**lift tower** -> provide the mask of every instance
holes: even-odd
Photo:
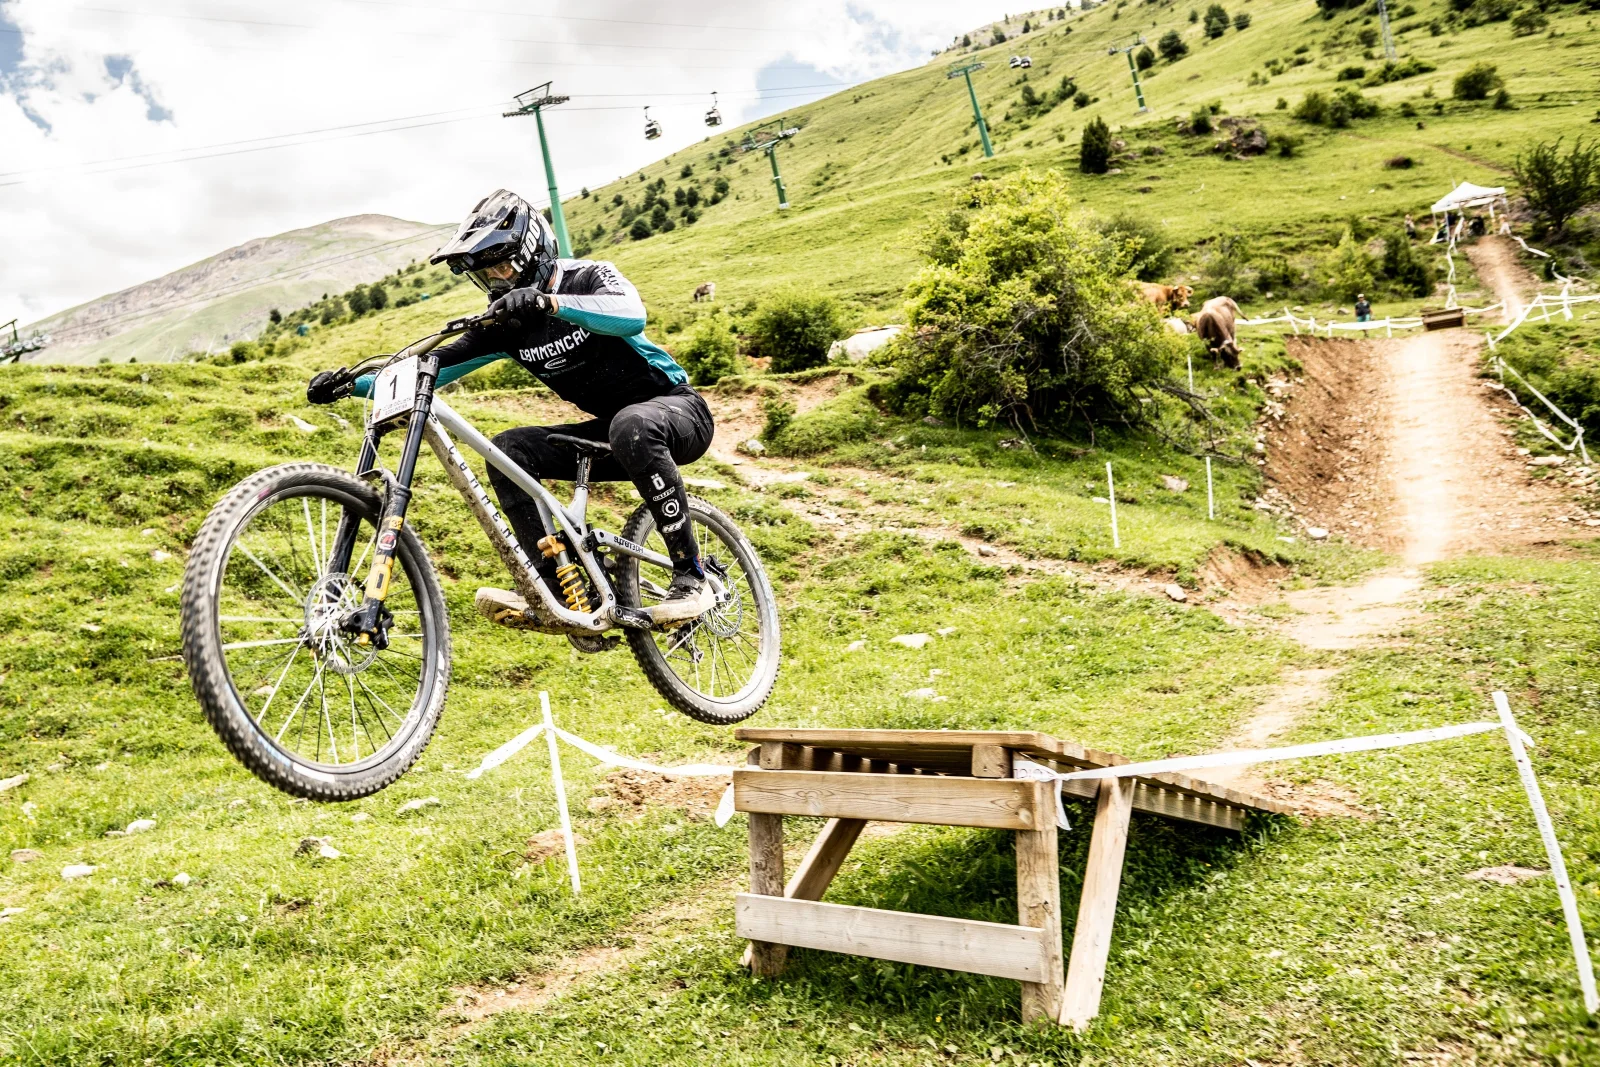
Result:
[[[564,103],[571,98],[567,95],[554,95],[550,93],[552,82],[548,82],[515,96],[517,109],[503,113],[503,117],[517,117],[533,115],[536,121],[549,193],[551,218],[560,254],[563,258],[572,258],[572,253],[544,126],[542,120],[542,109]]]
[[[947,72],[947,80],[960,76],[965,78],[977,127],[985,156],[993,157],[994,153],[986,124],[981,111],[971,79],[972,72],[983,68],[985,64],[979,60],[974,62],[949,68]]]
[[[748,132],[740,149],[747,152],[756,151],[765,152],[770,162],[779,203],[779,210],[787,209],[789,205],[776,154],[779,144],[799,134],[799,127],[787,127],[785,117],[774,122],[764,124]]]
[[[1139,114],[1149,111],[1143,93],[1138,69],[1134,56],[1134,51],[1146,43],[1142,35],[1138,35],[1129,43],[1120,45],[1113,43],[1108,50],[1108,55],[1114,55],[1120,52],[1126,55],[1135,91]]]

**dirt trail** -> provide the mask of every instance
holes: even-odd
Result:
[[[1512,240],[1501,235],[1487,235],[1464,247],[1467,256],[1482,281],[1504,305],[1501,321],[1510,322],[1522,313],[1528,297],[1538,291],[1538,279],[1517,260]]]
[[[1384,569],[1351,587],[1300,590],[1282,599],[1298,613],[1278,628],[1308,650],[1325,654],[1402,640],[1422,607],[1423,585],[1418,566],[1468,553],[1526,549],[1594,530],[1562,524],[1574,507],[1567,490],[1532,479],[1504,421],[1516,411],[1477,377],[1481,337],[1454,329],[1391,340],[1336,342],[1298,340],[1290,350],[1303,364],[1308,384],[1288,400],[1285,417],[1269,431],[1269,478],[1301,518],[1330,528],[1351,540],[1400,555],[1404,566]],[[1337,667],[1296,671],[1267,693],[1257,712],[1222,748],[1263,747],[1326,699]],[[1333,786],[1294,787],[1269,778],[1272,768],[1238,768],[1209,775],[1216,780],[1297,803],[1307,814],[1358,813]],[[1480,241],[1473,261],[1513,314],[1520,312],[1523,287],[1530,282],[1499,238]]]

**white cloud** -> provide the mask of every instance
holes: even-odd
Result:
[[[560,0],[526,16],[519,0],[231,0],[0,0],[0,234],[0,321],[19,314],[24,322],[180,267],[241,241],[350,214],[377,212],[430,222],[454,220],[481,194],[502,185],[542,202],[546,195],[533,124],[498,118],[513,93],[548,79],[574,99],[545,115],[564,194],[608,180],[705,136],[700,117],[716,89],[729,126],[837,90],[776,88],[855,82],[918,64],[954,34],[1001,15],[1001,6],[940,0],[825,0],[812,4],[704,0],[668,5],[622,0],[601,5]],[[413,122],[329,132],[290,148],[259,139],[408,116]],[[660,141],[643,140],[643,106],[666,128]],[[167,164],[174,154],[211,157]]]

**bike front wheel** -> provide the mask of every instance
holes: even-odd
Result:
[[[363,599],[362,569],[372,560],[383,502],[372,487],[344,471],[322,464],[297,463],[266,469],[244,480],[218,502],[201,528],[186,568],[182,597],[183,652],[191,685],[210,723],[233,754],[258,777],[289,794],[316,800],[350,800],[375,793],[406,773],[428,743],[443,707],[450,669],[449,625],[439,583],[422,544],[409,527],[399,530],[395,567],[385,605],[393,619],[386,648],[358,645],[338,625]]]
[[[626,631],[630,647],[649,681],[671,705],[698,721],[726,726],[749,718],[768,700],[778,676],[780,641],[778,616],[773,592],[755,549],[728,516],[704,500],[690,496],[689,517],[704,568],[718,595],[715,605],[701,617],[667,630]],[[618,599],[626,606],[647,608],[660,601],[672,579],[671,570],[619,555],[614,570]],[[648,507],[641,505],[627,523],[622,536],[666,556],[667,552]]]

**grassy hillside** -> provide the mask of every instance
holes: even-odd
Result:
[[[24,328],[24,333],[51,333],[53,345],[30,357],[28,362],[92,364],[107,361],[161,362],[184,358],[188,353],[217,351],[259,334],[273,308],[287,311],[359,283],[371,281],[414,260],[436,240],[436,227],[380,215],[364,215],[341,219],[246,242],[164,276],[71,308]]]
[[[293,458],[352,464],[359,407],[304,404],[308,374],[400,345],[481,301],[464,285],[424,302],[315,328],[271,357],[237,364],[3,368],[0,413],[0,779],[29,776],[0,794],[0,852],[34,851],[0,865],[0,1063],[892,1064],[1589,1063],[1600,1057],[1595,1028],[1582,1017],[1548,880],[1504,888],[1461,878],[1482,865],[1543,863],[1503,751],[1489,740],[1305,767],[1363,808],[1364,817],[1259,826],[1243,840],[1136,819],[1102,1022],[1085,1036],[1020,1028],[1013,983],[801,952],[788,980],[758,983],[739,970],[727,901],[744,865],[742,819],[714,830],[707,796],[661,795],[635,809],[586,758],[567,762],[587,891],[572,899],[559,868],[527,843],[557,819],[542,754],[531,750],[476,783],[460,773],[537,716],[537,691],[549,690],[560,722],[593,741],[665,761],[742,758],[727,734],[667,713],[624,651],[584,657],[560,640],[494,628],[471,611],[474,589],[505,580],[433,461],[425,459],[411,516],[440,568],[455,637],[455,678],[441,728],[420,765],[386,793],[342,807],[294,803],[246,775],[201,719],[178,660],[177,586],[190,540],[214,499],[249,471]],[[1256,508],[1257,465],[1218,462],[1218,521],[1206,519],[1199,461],[1143,434],[1005,447],[1010,431],[969,430],[882,417],[869,438],[805,458],[806,481],[751,485],[713,456],[689,472],[724,484],[704,491],[749,531],[777,581],[786,667],[762,724],[905,727],[1034,727],[1141,758],[1219,745],[1285,670],[1345,664],[1329,702],[1285,741],[1425,727],[1482,715],[1488,687],[1510,688],[1531,732],[1590,930],[1600,929],[1600,813],[1593,804],[1596,568],[1591,549],[1560,560],[1468,560],[1432,569],[1428,617],[1398,647],[1315,653],[1155,595],[1150,578],[1197,587],[1209,560],[1245,556],[1288,569],[1291,585],[1342,578],[1375,562],[1344,545],[1309,546],[1298,529]],[[804,108],[802,134],[780,152],[794,208],[777,215],[763,159],[718,154],[730,133],[568,205],[571,228],[638,280],[664,337],[689,316],[692,285],[714,278],[721,302],[741,304],[785,282],[825,286],[874,316],[892,313],[918,261],[912,232],[973,176],[1073,163],[1082,123],[1100,113],[1143,155],[1121,175],[1073,178],[1084,205],[1161,219],[1195,267],[1210,235],[1236,229],[1271,249],[1329,242],[1351,213],[1392,219],[1434,199],[1452,177],[1491,181],[1525,138],[1583,130],[1594,107],[1595,36],[1583,16],[1552,10],[1555,37],[1512,38],[1506,22],[1430,37],[1434,6],[1401,19],[1403,49],[1428,56],[1437,73],[1368,91],[1388,109],[1344,132],[1298,127],[1273,105],[1331,85],[1362,47],[1320,43],[1361,27],[1359,13],[1324,21],[1309,3],[1252,2],[1252,26],[1205,45],[1182,5],[1109,5],[993,50],[978,82],[1001,154],[979,161],[963,90],[935,63]],[[994,834],[916,829],[861,845],[835,899],[1009,921],[1015,909],[1009,842]],[[1230,162],[1174,123],[1211,100],[1307,138],[1300,155]],[[729,177],[729,196],[671,232],[619,243],[615,195]],[[1267,377],[1294,373],[1279,342],[1249,343],[1242,374],[1196,368],[1235,446],[1249,441]],[[452,403],[486,432],[569,414],[546,393],[490,375],[452,393]],[[1396,108],[1485,56],[1501,65],[1520,111],[1427,101],[1422,131]],[[1153,115],[1133,116],[1124,60],[1104,53],[1116,35],[1183,31],[1192,54],[1148,79]],[[544,1004],[467,1026],[456,1013],[469,996],[532,989],[561,964],[599,977]],[[1041,90],[1070,73],[1099,104],[1006,121],[1022,90],[1004,58],[1026,49]],[[752,375],[713,395],[720,408],[831,384]],[[1075,806],[1062,848],[1064,900],[1073,901],[1088,839],[1089,812]],[[1117,467],[1122,545],[1112,548],[1099,495],[1106,461]],[[637,504],[630,487],[597,490],[598,520],[613,526]],[[1250,77],[1304,43],[1311,61],[1252,87]],[[948,629],[922,652],[889,643],[897,633]],[[309,836],[328,836],[342,858],[296,854]],[[128,838],[104,834],[146,816],[157,828]],[[1389,171],[1381,161],[1403,152],[1422,165]],[[87,879],[63,880],[68,863],[96,865]]]

